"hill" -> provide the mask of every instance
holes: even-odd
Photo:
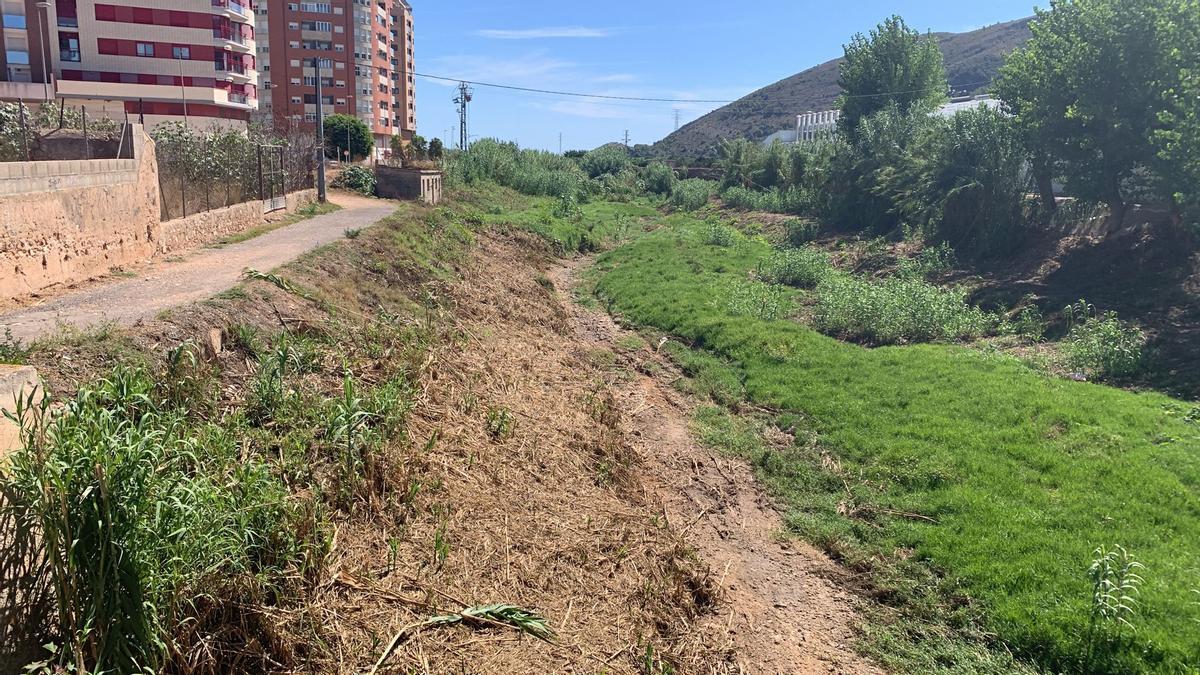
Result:
[[[691,122],[654,145],[656,155],[678,159],[695,159],[712,155],[718,139],[742,136],[760,140],[775,132],[794,126],[796,115],[805,111],[831,109],[840,91],[837,81],[840,58],[819,65],[756,91],[741,99]],[[1006,54],[1030,38],[1029,17],[963,33],[936,33],[944,56],[949,83],[955,92],[971,93],[985,88],[996,75]]]

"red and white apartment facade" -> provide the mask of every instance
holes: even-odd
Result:
[[[373,133],[376,158],[387,155],[393,135],[410,141],[416,126],[413,69],[413,22],[411,5],[404,0],[260,0],[258,15],[258,60],[264,88],[270,92],[260,103],[259,116],[276,124],[309,129],[315,127],[317,63],[320,73],[324,114],[346,114],[358,116]]]
[[[167,120],[184,120],[202,129],[213,124],[244,125],[258,104],[253,8],[244,0],[120,0],[100,2],[93,0],[2,0],[5,25],[24,25],[25,53],[9,49],[10,31],[5,29],[6,80],[53,83],[52,95],[111,116],[122,113],[151,125]],[[24,10],[22,19],[8,19],[10,10]],[[27,69],[12,67],[27,60]]]
[[[367,124],[374,136],[377,157],[385,155],[395,134],[410,140],[416,127],[412,8],[406,0],[323,0],[318,2],[279,0],[29,0],[0,0],[0,100],[65,98],[70,105],[87,105],[90,113],[143,119],[150,126],[165,120],[186,120],[191,126],[244,125],[255,113],[259,119],[302,129],[314,127],[316,107],[314,59],[320,59],[325,114],[355,114]],[[260,77],[265,94],[260,100]]]

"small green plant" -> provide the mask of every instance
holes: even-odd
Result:
[[[1137,572],[1145,568],[1125,548],[1118,545],[1112,549],[1098,547],[1094,552],[1094,559],[1088,570],[1088,577],[1092,587],[1091,605],[1087,637],[1087,653],[1084,660],[1085,666],[1084,671],[1089,672],[1098,650],[1107,647],[1115,640],[1119,640],[1124,628],[1136,630],[1134,623],[1138,608],[1137,596],[1144,578]]]
[[[489,407],[486,414],[486,430],[493,440],[500,440],[509,436],[514,430],[516,421],[512,412],[506,408],[502,407]]]
[[[348,505],[366,482],[370,451],[378,439],[371,425],[378,415],[366,409],[365,401],[357,393],[354,381],[347,373],[343,380],[342,396],[333,401],[326,427],[326,437],[336,450],[339,470],[338,493],[339,501],[344,505]]]
[[[1024,337],[1034,342],[1039,342],[1043,340],[1046,329],[1046,323],[1040,310],[1036,305],[1030,304],[1024,307],[1015,319],[1007,323],[1006,328],[1008,333]]]
[[[1069,367],[1083,373],[1098,377],[1126,378],[1137,373],[1143,364],[1146,335],[1140,328],[1120,320],[1115,312],[1098,313],[1095,307],[1083,300],[1063,309],[1071,328],[1063,342],[1063,349]]]
[[[670,195],[675,185],[678,181],[673,169],[667,165],[661,162],[652,162],[646,168],[644,172],[645,187],[648,192],[660,195]]]
[[[164,376],[158,383],[163,399],[168,407],[194,414],[202,413],[211,409],[215,400],[216,380],[211,368],[201,358],[200,349],[195,343],[188,341],[168,351]]]
[[[968,304],[962,290],[941,288],[919,279],[892,277],[874,280],[841,273],[826,275],[817,288],[818,301],[814,318],[818,329],[833,336],[879,344],[921,342],[979,337],[993,329],[998,323],[997,317]]]
[[[362,232],[362,228],[348,228],[344,230],[344,234],[345,238],[352,240],[356,239],[360,236]]]
[[[738,240],[738,234],[733,228],[714,219],[706,222],[704,233],[704,239],[705,243],[712,246],[727,247],[735,245]]]
[[[729,312],[735,315],[745,315],[768,321],[787,317],[792,305],[791,300],[782,286],[754,280],[744,280],[733,283],[727,304]]]
[[[446,521],[443,517],[434,533],[433,550],[434,564],[436,568],[440,569],[444,564],[450,553],[450,545],[448,535],[448,526]]]
[[[576,196],[572,193],[562,193],[558,198],[554,205],[552,213],[557,218],[575,221],[581,220],[583,216],[583,212]]]
[[[758,265],[758,275],[765,280],[799,288],[813,288],[834,270],[826,253],[806,246],[803,248],[789,249],[776,252]]]
[[[897,267],[897,275],[910,278],[918,278],[923,279],[950,271],[954,266],[956,262],[954,251],[949,245],[944,242],[934,246],[928,246],[921,251],[913,258],[904,258],[899,261]]]
[[[28,350],[25,349],[21,341],[13,336],[11,328],[6,327],[4,330],[4,337],[0,341],[0,363],[7,364],[18,365],[23,364],[28,355]]]
[[[234,323],[227,328],[228,342],[230,347],[253,359],[258,359],[264,349],[262,336],[258,328],[251,324],[243,323]]]

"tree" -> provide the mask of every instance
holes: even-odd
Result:
[[[1033,162],[1043,194],[1049,187],[1049,162],[1054,162],[1066,177],[1068,188],[1081,197],[1106,202],[1114,219],[1122,217],[1125,205],[1122,184],[1140,167],[1152,167],[1160,162],[1151,139],[1164,107],[1164,82],[1175,78],[1165,69],[1164,54],[1160,46],[1159,21],[1180,0],[1055,0],[1049,10],[1039,10],[1031,26],[1033,36],[1028,44],[1012,53],[1002,69],[995,90],[1014,117],[1027,145],[1035,150]]]
[[[623,146],[608,144],[595,149],[585,154],[581,160],[581,166],[588,175],[593,178],[608,174],[616,175],[630,165],[628,150]]]
[[[777,140],[764,152],[762,169],[757,182],[760,187],[767,189],[778,187],[784,187],[787,179],[787,171],[788,155],[786,147]]]
[[[441,159],[444,155],[444,146],[443,141],[439,138],[434,138],[429,142],[428,151],[428,155],[430,159]]]
[[[409,146],[409,156],[413,159],[426,159],[428,154],[428,147],[426,139],[422,135],[414,134],[411,139]]]
[[[347,150],[351,151],[351,159],[367,157],[371,153],[373,145],[373,138],[367,125],[355,116],[343,114],[334,114],[324,118],[323,125],[326,147],[326,155],[331,157],[344,158]]]
[[[716,164],[723,172],[722,188],[737,186],[749,189],[754,185],[761,170],[761,156],[763,152],[761,146],[744,138],[739,138],[734,140],[722,140],[719,146],[719,157]]]
[[[945,100],[948,87],[942,55],[936,39],[929,35],[923,36],[907,27],[902,18],[892,15],[866,36],[857,33],[844,48],[845,58],[840,67],[839,84],[843,90],[836,106],[842,111],[839,123],[843,132],[853,137],[862,119],[891,105],[904,112],[915,106],[934,107]]]
[[[1161,128],[1157,129],[1153,139],[1160,159],[1164,162],[1163,170],[1168,174],[1168,182],[1176,206],[1184,205],[1191,208],[1193,217],[1200,219],[1200,49],[1200,0],[1175,0],[1159,18],[1158,27],[1164,48],[1165,72],[1169,80],[1163,83],[1164,109],[1159,118]]]

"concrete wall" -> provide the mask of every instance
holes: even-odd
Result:
[[[437,171],[391,167],[381,164],[376,166],[376,194],[381,197],[393,199],[419,200],[429,204],[438,204],[441,199],[443,178],[441,172]]]
[[[111,268],[146,260],[156,252],[159,211],[159,188],[153,143],[140,128],[133,129],[134,159],[20,162],[0,163],[0,297],[15,297],[35,293],[52,285],[77,282],[107,273]]]
[[[286,198],[287,210],[264,214],[262,201],[255,200],[168,221],[162,223],[159,252],[163,254],[172,254],[198,247],[254,228],[292,212],[316,200],[316,189],[310,189],[289,194]]]

